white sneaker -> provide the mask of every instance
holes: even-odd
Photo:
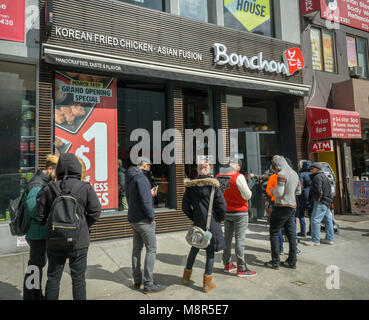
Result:
[[[321,243],[331,245],[335,244],[334,243],[334,241],[329,240],[325,239],[323,239],[322,238]]]
[[[304,244],[306,246],[319,246],[320,244],[321,243],[310,241],[300,241],[300,243]]]

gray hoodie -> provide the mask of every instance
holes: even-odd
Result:
[[[272,160],[273,165],[277,168],[278,172],[277,177],[277,187],[271,190],[272,195],[276,197],[275,206],[279,206],[296,208],[296,195],[301,194],[301,187],[297,173],[289,166],[287,162],[283,156],[275,155]]]

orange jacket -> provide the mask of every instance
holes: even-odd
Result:
[[[275,197],[271,195],[271,190],[276,188],[277,184],[277,174],[274,174],[269,177],[266,189],[267,194],[270,196],[271,196],[271,201],[275,202]]]

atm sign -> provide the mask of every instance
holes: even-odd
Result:
[[[333,140],[328,140],[324,141],[313,141],[311,144],[311,152],[315,153],[320,152],[330,152],[334,151],[333,142]]]

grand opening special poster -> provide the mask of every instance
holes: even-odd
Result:
[[[92,185],[98,196],[103,210],[118,208],[118,190],[117,171],[118,167],[117,150],[117,82],[115,78],[89,75],[69,72],[55,72],[55,103],[54,107],[55,133],[55,154],[68,153],[73,153],[84,162],[86,169],[86,180]]]

